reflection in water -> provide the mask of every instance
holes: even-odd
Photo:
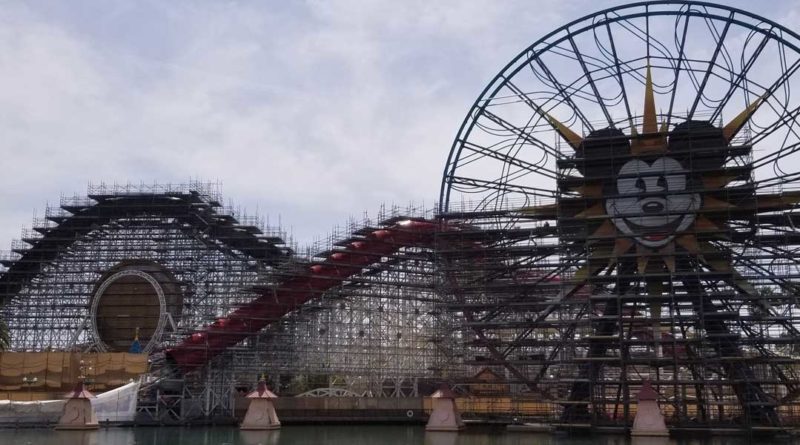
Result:
[[[240,441],[241,445],[275,445],[279,444],[280,430],[264,430],[260,431],[256,430],[249,430],[245,431],[239,431]]]
[[[669,437],[650,437],[639,436],[635,437],[632,437],[631,441],[631,445],[669,445],[670,441]]]
[[[426,445],[457,445],[458,433],[454,432],[425,432],[424,443]]]
[[[68,431],[62,430],[58,431],[47,429],[0,430],[0,444],[29,445],[133,445],[137,444],[133,430],[129,429],[118,428],[89,431]]]
[[[284,425],[281,430],[269,431],[241,431],[234,427],[157,427],[111,428],[94,431],[56,431],[49,429],[0,430],[0,444],[31,445],[211,445],[369,445],[377,444],[386,445],[414,444],[427,445],[721,445],[770,444],[775,442],[767,440],[750,442],[743,437],[720,437],[702,440],[696,439],[632,438],[616,435],[572,436],[553,434],[518,432],[507,433],[503,428],[471,426],[461,433],[430,432],[426,433],[423,426],[366,425]],[[780,442],[789,445],[792,442]]]

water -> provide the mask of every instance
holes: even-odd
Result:
[[[773,444],[774,440],[751,441],[738,437],[722,437],[703,440],[693,439],[640,438],[632,439],[622,436],[605,435],[589,436],[566,436],[535,433],[507,432],[501,429],[471,428],[463,433],[426,433],[423,426],[351,425],[287,425],[277,431],[240,431],[234,427],[161,427],[111,428],[88,432],[72,431],[56,431],[49,429],[0,430],[0,445],[150,445],[154,444],[179,445],[375,445],[421,444],[426,445],[722,445]]]

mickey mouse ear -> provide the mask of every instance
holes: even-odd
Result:
[[[732,140],[759,107],[765,100],[767,96],[767,92],[754,101],[740,113],[723,128],[723,135],[728,143]]]

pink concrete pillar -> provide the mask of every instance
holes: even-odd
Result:
[[[67,395],[67,401],[61,416],[55,428],[58,430],[91,430],[100,428],[98,422],[94,409],[91,404],[91,398],[95,397],[85,388],[82,379],[72,392]]]
[[[246,396],[250,401],[246,414],[240,426],[240,430],[270,430],[279,429],[281,424],[277,416],[273,401],[277,396],[268,389],[264,377],[259,381],[257,389]]]
[[[638,396],[638,405],[631,436],[668,436],[669,432],[666,426],[664,417],[660,410],[657,402],[658,393],[653,389],[650,380],[644,380]]]
[[[447,385],[443,383],[439,389],[431,396],[433,403],[433,408],[426,427],[426,431],[458,431],[466,428],[455,403],[455,395]]]

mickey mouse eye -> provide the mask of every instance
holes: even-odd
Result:
[[[646,186],[645,181],[641,178],[637,178],[635,183],[635,187],[638,189],[643,192],[646,190]]]

